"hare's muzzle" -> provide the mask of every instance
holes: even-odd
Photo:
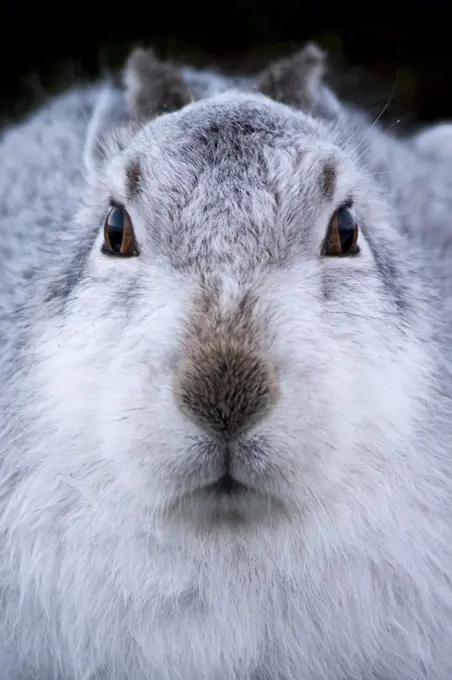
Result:
[[[203,298],[197,308],[197,313],[192,320],[187,338],[185,355],[174,380],[174,390],[179,407],[190,417],[198,422],[200,426],[223,438],[231,438],[264,417],[276,402],[279,394],[279,387],[276,369],[261,349],[258,334],[252,321],[250,298],[246,298],[231,312],[223,313],[211,298]]]

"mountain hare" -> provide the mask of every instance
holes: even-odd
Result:
[[[311,43],[298,54],[273,64],[257,76],[229,79],[218,73],[160,63],[149,50],[136,49],[127,61],[122,87],[107,82],[67,92],[4,133],[1,141],[0,314],[0,679],[4,680],[449,680],[452,676],[452,462],[451,385],[452,341],[452,126],[440,125],[402,139],[339,100],[324,83],[326,56]]]

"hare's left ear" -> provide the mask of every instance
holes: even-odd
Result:
[[[144,121],[164,113],[168,113],[181,108],[192,101],[191,94],[178,69],[169,63],[158,60],[152,50],[137,48],[130,54],[124,70],[123,77],[126,92],[126,96],[132,117],[139,122]]]
[[[270,64],[257,78],[256,85],[257,90],[275,100],[301,109],[314,115],[333,119],[341,110],[340,103],[330,89],[322,83],[327,70],[327,60],[326,53],[313,43],[308,43],[302,50],[289,57]]]
[[[109,156],[122,149],[122,139],[132,130],[138,128],[148,120],[163,113],[177,110],[192,101],[191,94],[177,68],[168,63],[159,61],[152,51],[139,48],[131,52],[123,72],[124,91],[111,85],[107,87],[101,92],[88,127],[84,153],[85,166],[90,174],[95,173]]]

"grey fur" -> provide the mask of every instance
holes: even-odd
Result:
[[[452,461],[451,385],[452,287],[452,126],[433,127],[414,137],[399,139],[338,98],[323,85],[318,59],[308,68],[309,49],[253,78],[229,79],[215,72],[163,66],[145,52],[130,59],[124,72],[125,92],[109,83],[68,91],[2,134],[0,154],[0,678],[6,680],[449,680],[452,676]],[[104,221],[112,199],[125,205],[133,224],[140,257],[118,259],[101,253]],[[358,256],[322,258],[321,251],[331,216],[349,200],[359,225]],[[233,486],[218,488],[226,470]]]
[[[139,48],[133,51],[129,57],[125,71],[125,81],[129,106],[135,116],[138,120],[151,118],[151,117],[176,110],[189,103],[191,99],[189,89],[177,69],[168,64],[157,59],[152,51]]]
[[[257,88],[263,93],[278,101],[310,111],[314,103],[325,72],[325,54],[316,44],[308,44],[299,53],[272,64],[261,74],[257,81]]]

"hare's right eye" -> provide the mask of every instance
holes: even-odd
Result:
[[[338,256],[355,255],[360,252],[357,243],[359,230],[357,222],[349,206],[342,206],[333,216],[330,222],[325,240],[322,249],[322,254],[326,256]]]
[[[139,254],[136,242],[132,222],[125,208],[117,205],[112,207],[106,217],[104,225],[104,243],[101,251],[111,256],[126,257],[133,257]]]

